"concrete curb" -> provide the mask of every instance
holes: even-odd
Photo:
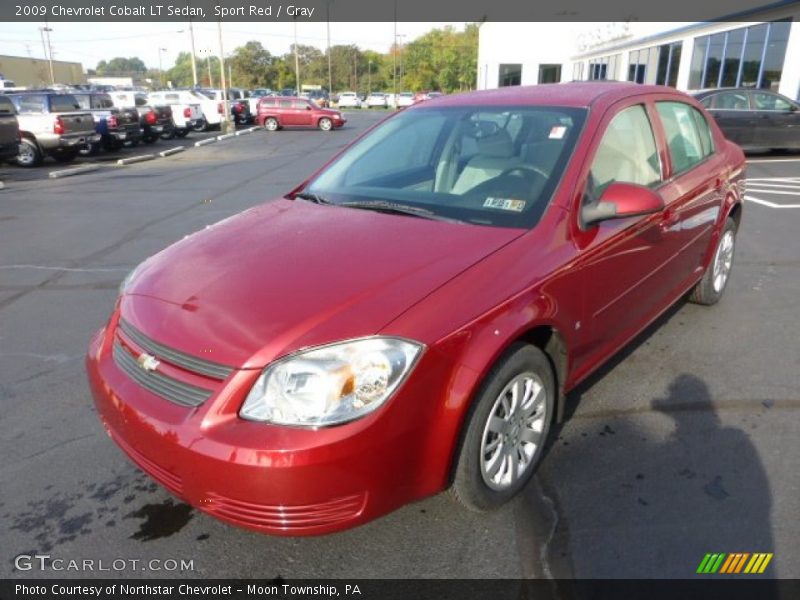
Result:
[[[85,165],[83,166],[55,171],[51,171],[49,174],[49,178],[56,178],[67,177],[89,172],[100,170],[103,165]]]
[[[0,181],[0,190],[4,189],[5,185],[4,182]]]
[[[178,146],[161,152],[159,152],[159,156],[164,157],[165,157],[181,152],[185,150],[185,146]]]
[[[194,146],[197,147],[205,145],[216,142],[218,138],[214,137],[213,137],[195,142]]]
[[[127,158],[119,159],[116,162],[117,165],[126,165],[155,159],[157,155],[153,154],[146,154]]]
[[[224,134],[216,136],[216,140],[220,141],[232,138],[237,134],[235,133],[226,133],[228,134]]]
[[[251,129],[244,129],[235,132],[235,135],[238,136],[249,134],[253,132],[253,130]]]
[[[254,126],[243,131],[255,132],[255,131],[264,129],[264,127],[262,126]]]

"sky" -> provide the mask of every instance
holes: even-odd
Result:
[[[51,28],[50,39],[55,60],[81,62],[85,69],[94,68],[98,62],[120,56],[141,58],[150,68],[159,68],[159,53],[165,70],[171,67],[180,51],[191,52],[188,22],[58,22],[47,24]],[[273,54],[285,54],[294,40],[294,23],[224,22],[222,26],[224,51],[226,55],[235,48],[251,40],[258,40]],[[371,23],[330,22],[331,44],[357,44],[362,50],[369,49],[386,53],[393,42],[395,22]],[[46,23],[29,22],[25,23],[0,23],[0,55],[44,57],[43,45],[39,29]],[[297,39],[299,44],[312,45],[324,49],[327,43],[326,22],[297,23]],[[213,22],[195,22],[194,27],[195,47],[198,54],[204,49],[211,49],[216,56],[219,50],[217,24]],[[407,43],[434,28],[452,25],[458,30],[463,29],[464,23],[431,23],[406,22],[396,24],[400,43]]]

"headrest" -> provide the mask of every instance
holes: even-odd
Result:
[[[488,157],[501,158],[507,158],[513,156],[513,144],[509,133],[503,129],[499,129],[496,134],[486,137],[481,137],[477,139],[478,154]]]

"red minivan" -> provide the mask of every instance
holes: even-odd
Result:
[[[313,102],[305,98],[289,97],[262,97],[257,106],[256,124],[264,127],[269,131],[275,131],[284,127],[317,127],[324,131],[331,131],[344,125],[347,121],[340,112],[336,110],[321,108]]]
[[[741,216],[745,161],[741,149],[726,140],[698,102],[672,88],[621,83],[567,83],[476,92],[431,100],[399,112],[363,135],[295,190],[189,236],[141,263],[124,281],[110,320],[92,339],[86,360],[97,411],[109,435],[135,463],[179,498],[226,522],[263,532],[285,535],[323,534],[357,525],[447,488],[468,508],[487,511],[508,501],[531,479],[553,423],[563,418],[565,395],[685,294],[699,304],[713,305],[723,294],[730,275]]]

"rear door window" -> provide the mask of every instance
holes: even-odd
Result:
[[[85,95],[79,95],[75,97],[79,105],[82,110],[88,110],[91,108],[91,104],[90,97]]]
[[[690,169],[701,162],[713,152],[712,140],[706,119],[693,107],[682,102],[672,101],[656,102],[656,108],[664,127],[674,174],[681,173]]]
[[[109,109],[113,107],[113,102],[110,96],[106,95],[97,95],[92,97],[92,104],[93,108],[100,109]]]
[[[782,111],[786,112],[790,111],[792,105],[790,103],[779,96],[762,92],[753,92],[752,96],[754,107],[758,110],[763,110]]]
[[[80,110],[80,105],[75,97],[70,94],[55,94],[51,96],[51,112],[66,112]]]

